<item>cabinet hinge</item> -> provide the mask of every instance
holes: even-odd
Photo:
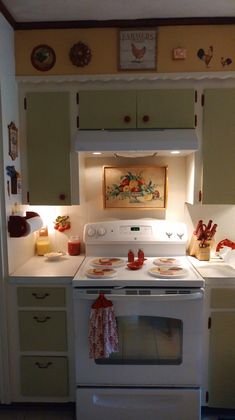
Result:
[[[199,190],[198,197],[198,201],[201,202],[202,200],[202,192],[203,191]]]
[[[77,116],[77,128],[79,128],[79,116]]]
[[[201,96],[201,106],[204,106],[205,101],[205,97],[203,93]]]
[[[209,393],[207,390],[205,394],[205,400],[207,404],[209,401]]]
[[[194,124],[196,128],[197,126],[197,115],[195,113],[195,119]]]
[[[79,104],[79,93],[77,93],[76,96],[76,103]]]
[[[195,103],[197,103],[198,98],[198,94],[196,90],[195,92]]]
[[[27,191],[27,203],[29,203],[29,191]]]
[[[27,100],[25,96],[24,99],[24,109],[27,110]]]
[[[211,329],[212,321],[210,316],[208,319],[208,329]]]

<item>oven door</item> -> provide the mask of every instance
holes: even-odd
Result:
[[[157,386],[175,387],[180,386],[194,387],[200,386],[201,380],[203,302],[204,291],[200,289],[188,291],[162,290],[158,289],[146,290],[121,290],[110,289],[106,295],[113,303],[118,327],[119,353],[114,353],[108,358],[94,360],[89,358],[89,348],[88,333],[91,305],[98,296],[97,290],[74,289],[75,333],[76,357],[76,383],[81,386],[86,385]]]

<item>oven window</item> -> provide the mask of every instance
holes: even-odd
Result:
[[[182,363],[183,331],[183,324],[181,320],[173,318],[142,316],[121,316],[116,318],[117,319],[119,343],[119,352],[111,354],[109,358],[105,359],[95,359],[96,364],[119,364],[168,365],[177,365]]]

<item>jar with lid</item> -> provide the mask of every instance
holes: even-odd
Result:
[[[79,236],[71,236],[68,241],[68,254],[72,256],[80,255],[80,240]]]

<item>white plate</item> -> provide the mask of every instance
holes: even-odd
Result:
[[[115,257],[104,257],[102,258],[97,258],[91,261],[90,264],[95,267],[104,267],[102,268],[118,267],[122,266],[126,263],[125,262],[123,259]]]
[[[156,258],[153,262],[155,265],[160,266],[165,266],[165,265],[169,266],[176,265],[180,265],[180,263],[178,259],[171,257],[173,258],[169,257],[160,257]]]
[[[47,253],[43,255],[49,260],[52,261],[56,261],[60,259],[64,254],[65,256],[65,253],[63,252],[49,252],[51,253]]]
[[[91,268],[87,270],[86,271],[85,273],[88,278],[111,278],[116,276],[117,272],[117,271],[111,268]]]
[[[153,267],[148,270],[149,274],[150,274],[155,277],[171,278],[175,278],[184,276],[187,274],[187,270],[179,266],[156,266],[158,267]]]

